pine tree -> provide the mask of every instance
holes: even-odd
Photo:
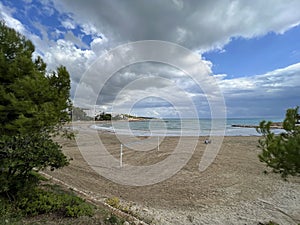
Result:
[[[285,131],[278,135],[276,135],[271,131],[270,127],[272,122],[262,121],[257,131],[263,135],[263,138],[259,140],[259,148],[263,151],[259,155],[260,161],[264,162],[268,167],[272,168],[274,173],[280,173],[284,178],[289,175],[296,176],[300,176],[300,127],[297,123],[298,119],[298,111],[299,107],[295,107],[297,108],[287,110],[285,119],[283,123],[283,128]]]
[[[70,77],[66,67],[60,66],[55,73],[47,74],[46,69],[46,65],[40,56],[36,60],[32,60],[32,54],[34,51],[34,45],[22,35],[17,32],[13,29],[6,26],[5,23],[0,21],[0,184],[0,193],[15,193],[27,186],[35,183],[32,175],[34,170],[39,170],[49,167],[53,169],[68,165],[68,160],[61,150],[61,146],[52,140],[53,135],[61,134],[63,125],[70,120],[69,113],[71,109],[71,102],[69,98],[70,88]]]

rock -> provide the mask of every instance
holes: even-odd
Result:
[[[125,225],[129,225],[131,224],[127,221],[126,221],[122,224]]]
[[[149,211],[147,208],[143,208],[142,211],[146,212],[150,212]]]

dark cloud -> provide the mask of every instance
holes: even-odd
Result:
[[[162,40],[174,42],[193,49],[211,49],[215,47],[221,47],[234,36],[242,36],[248,38],[265,34],[271,31],[278,32],[282,32],[299,23],[300,19],[300,14],[297,12],[300,7],[300,2],[296,0],[284,1],[273,0],[237,1],[225,0],[221,1],[201,0],[184,1],[180,0],[167,0],[163,1],[159,0],[129,0],[125,1],[121,0],[110,1],[102,0],[76,1],[60,0],[55,0],[58,9],[69,11],[73,13],[76,21],[92,22],[112,43],[123,43],[128,41],[147,40]]]

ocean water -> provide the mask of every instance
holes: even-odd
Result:
[[[114,121],[111,123],[104,123],[91,126],[93,129],[110,131],[119,134],[132,134],[135,136],[218,136],[222,135],[229,136],[259,136],[255,128],[233,127],[231,125],[259,125],[260,121],[265,120],[269,120],[275,122],[281,122],[283,118],[273,118],[269,119],[259,118],[231,118],[223,120],[217,119],[213,120],[210,119],[158,119],[139,121],[133,121],[129,122],[125,121]],[[282,132],[281,128],[272,130],[276,133]]]

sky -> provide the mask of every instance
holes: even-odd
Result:
[[[210,117],[213,92],[208,93],[205,85],[214,79],[220,90],[225,102],[227,116],[232,118],[243,117],[256,117],[267,118],[284,116],[286,109],[300,105],[300,24],[300,0],[258,0],[248,1],[226,0],[215,1],[207,0],[192,0],[188,1],[178,0],[111,0],[88,0],[84,1],[52,0],[0,0],[0,18],[6,22],[7,26],[12,27],[32,41],[35,46],[34,57],[41,56],[47,64],[50,72],[60,65],[66,66],[71,76],[72,88],[70,96],[74,99],[79,88],[84,91],[80,92],[80,101],[75,101],[79,106],[88,108],[98,104],[99,110],[126,113],[130,112],[140,116],[177,117],[179,108],[189,117],[191,110],[187,103],[190,98],[200,117]],[[101,72],[94,71],[91,80],[98,80],[93,84],[84,83],[84,77],[87,71],[105,55],[120,45],[142,40],[158,40],[178,44],[198,56],[202,68],[200,76],[208,77],[206,82],[198,83],[183,71],[173,66],[157,62],[141,62],[119,69],[106,80]],[[97,95],[96,102],[89,102],[90,95]],[[101,89],[95,84],[102,81]]]

